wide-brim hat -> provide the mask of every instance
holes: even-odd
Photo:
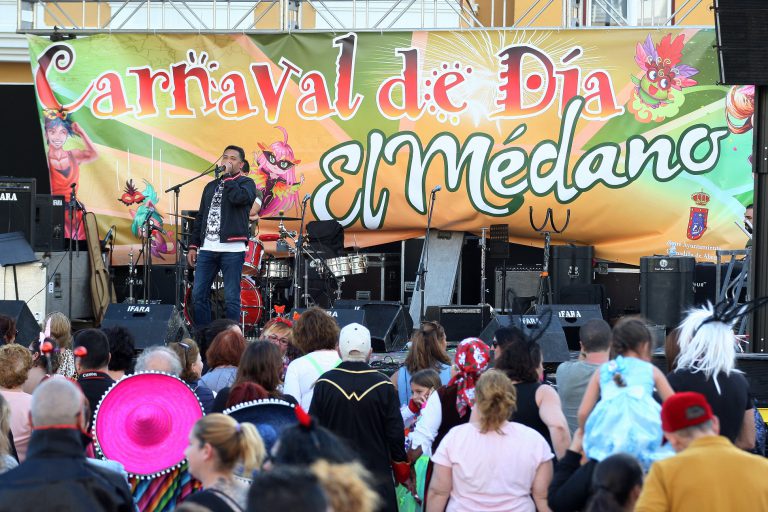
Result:
[[[184,452],[189,443],[189,434],[195,424],[203,415],[203,409],[195,393],[180,379],[172,375],[160,372],[141,372],[126,377],[115,383],[105,394],[97,407],[93,427],[94,442],[99,453],[105,458],[122,463],[129,474],[141,478],[151,478],[170,471],[181,464],[185,458]]]
[[[281,399],[263,399],[238,404],[225,410],[224,414],[229,415],[240,423],[251,423],[256,427],[264,442],[268,454],[285,428],[298,424],[294,409],[295,405]]]

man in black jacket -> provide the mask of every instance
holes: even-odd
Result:
[[[117,472],[87,463],[83,430],[87,421],[85,399],[75,384],[65,379],[54,378],[44,382],[34,391],[31,409],[31,419],[33,431],[26,460],[18,467],[4,474],[0,480],[0,512],[22,511],[29,512],[60,510],[81,510],[125,512],[134,510],[130,489],[124,477]]]
[[[193,225],[187,261],[190,266],[196,268],[192,297],[195,324],[198,330],[204,328],[211,320],[210,291],[212,283],[218,271],[222,272],[225,296],[226,317],[239,322],[241,309],[240,292],[240,282],[249,232],[249,212],[254,202],[257,212],[261,202],[261,194],[257,191],[254,181],[243,174],[249,170],[243,149],[237,146],[227,146],[220,160],[224,168],[222,177],[207,184],[202,195],[198,213]]]
[[[74,337],[73,346],[76,350],[79,346],[85,348],[86,354],[75,358],[75,365],[78,377],[77,381],[90,406],[91,414],[88,418],[86,429],[90,430],[97,406],[103,396],[115,382],[108,373],[108,364],[111,358],[108,339],[105,333],[99,329],[91,328],[78,331]]]
[[[397,512],[397,507],[393,477],[402,484],[408,483],[410,476],[404,445],[404,427],[399,408],[399,400],[393,384],[385,375],[371,368],[367,363],[371,353],[370,331],[362,325],[354,323],[348,325],[341,330],[339,338],[339,351],[343,362],[335,368],[325,373],[316,381],[313,398],[310,407],[310,414],[316,417],[320,424],[348,441],[360,456],[365,467],[373,474],[374,488],[383,500],[379,510]]]

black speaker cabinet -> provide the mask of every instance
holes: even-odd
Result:
[[[768,38],[768,11],[765,0],[715,0],[715,20],[717,40],[716,45],[720,70],[720,82],[729,85],[768,85],[768,68],[764,64],[768,51],[764,43]]]
[[[129,330],[134,337],[136,349],[142,349],[156,345],[162,345],[179,341],[185,337],[189,337],[189,333],[179,311],[175,309],[174,304],[109,304],[101,325],[102,328],[122,326]]]
[[[25,302],[18,300],[0,300],[0,314],[11,317],[15,320],[18,333],[16,337],[16,342],[26,347],[32,342],[39,339],[40,329],[38,324]]]
[[[551,247],[550,271],[554,303],[562,303],[561,292],[567,286],[576,285],[593,284],[592,270],[594,255],[594,246],[561,245]]]
[[[555,304],[553,305],[543,305],[537,306],[537,314],[541,315],[545,319],[551,310],[553,317],[557,318],[565,336],[569,351],[580,351],[579,340],[580,342],[579,332],[580,328],[590,320],[595,319],[603,320],[603,316],[600,306],[596,304]]]
[[[24,233],[24,237],[32,247],[35,242],[34,217],[36,186],[36,179],[30,178],[0,177],[0,233],[9,233],[19,231]]]
[[[476,305],[472,306],[464,305],[450,305],[446,306],[430,306],[426,308],[425,319],[439,322],[446,332],[447,341],[453,342],[457,342],[469,337],[477,337],[485,328],[490,321],[491,314],[489,305]]]
[[[373,352],[389,352],[402,350],[407,342],[413,327],[410,315],[399,302],[376,302],[352,300],[337,300],[334,304],[334,309],[355,309],[364,311],[364,325],[370,330],[372,341]]]
[[[35,199],[34,229],[35,235],[34,250],[38,252],[56,252],[65,250],[64,227],[64,196],[60,195],[56,195],[38,194]]]
[[[695,266],[695,259],[690,256],[647,256],[640,259],[641,278],[640,282],[641,314],[653,323],[665,326],[667,330],[677,327],[682,317],[683,311],[692,305],[694,300],[693,278]]]
[[[566,338],[558,317],[553,315],[549,320],[532,315],[496,315],[479,336],[484,342],[490,345],[493,339],[495,331],[503,327],[515,326],[521,329],[529,336],[538,337],[538,342],[541,348],[544,363],[558,363],[570,360],[570,355]]]
[[[175,297],[174,290],[176,278],[173,265],[152,265],[150,271],[150,294],[149,298],[154,301],[159,301],[163,304],[175,304]],[[128,279],[128,266],[121,266],[119,267],[114,267],[114,285],[118,303],[122,302],[129,296],[130,290]],[[144,290],[143,275],[141,267],[137,267],[137,273],[134,284],[133,295],[134,299],[142,299]]]

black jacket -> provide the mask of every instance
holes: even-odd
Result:
[[[404,443],[404,427],[397,394],[393,385],[386,376],[362,362],[347,361],[320,376],[315,385],[310,411],[320,424],[348,441],[359,455],[364,466],[372,473],[375,480],[374,488],[385,501],[380,510],[397,510],[391,463],[407,461]]]
[[[220,241],[224,243],[229,242],[247,242],[249,233],[249,221],[248,216],[250,209],[258,194],[254,181],[241,173],[236,176],[222,179],[223,183],[221,215]],[[200,249],[207,224],[209,211],[215,191],[219,181],[214,179],[206,185],[202,195],[198,213],[195,219],[192,230],[190,248]]]
[[[32,433],[26,460],[18,467],[2,475],[0,479],[0,512],[46,512],[50,511],[65,512],[85,511],[126,512],[134,510],[130,489],[122,476],[114,472],[87,464],[80,431],[73,428],[54,428],[43,430],[36,430]]]
[[[556,463],[552,480],[548,490],[548,505],[553,512],[576,512],[585,510],[592,493],[592,479],[597,460],[589,459],[585,464],[581,465],[581,454],[568,450],[563,458]]]

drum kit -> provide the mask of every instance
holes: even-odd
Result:
[[[296,308],[313,306],[317,301],[309,292],[309,268],[313,269],[321,278],[333,283],[334,300],[341,298],[341,289],[346,277],[367,272],[368,263],[365,253],[324,259],[300,233],[286,229],[285,222],[297,221],[301,218],[284,216],[281,211],[279,216],[263,217],[259,221],[278,221],[277,232],[252,236],[248,241],[240,283],[241,291],[241,326],[246,335],[257,334],[260,327],[273,317],[275,305],[290,306]],[[193,315],[191,296],[194,279],[193,269],[187,269],[184,282],[183,316],[189,325],[193,327]],[[214,312],[223,312],[223,285],[220,274],[212,285],[212,301]],[[265,244],[269,242],[276,242],[285,249],[280,257],[266,253]]]

